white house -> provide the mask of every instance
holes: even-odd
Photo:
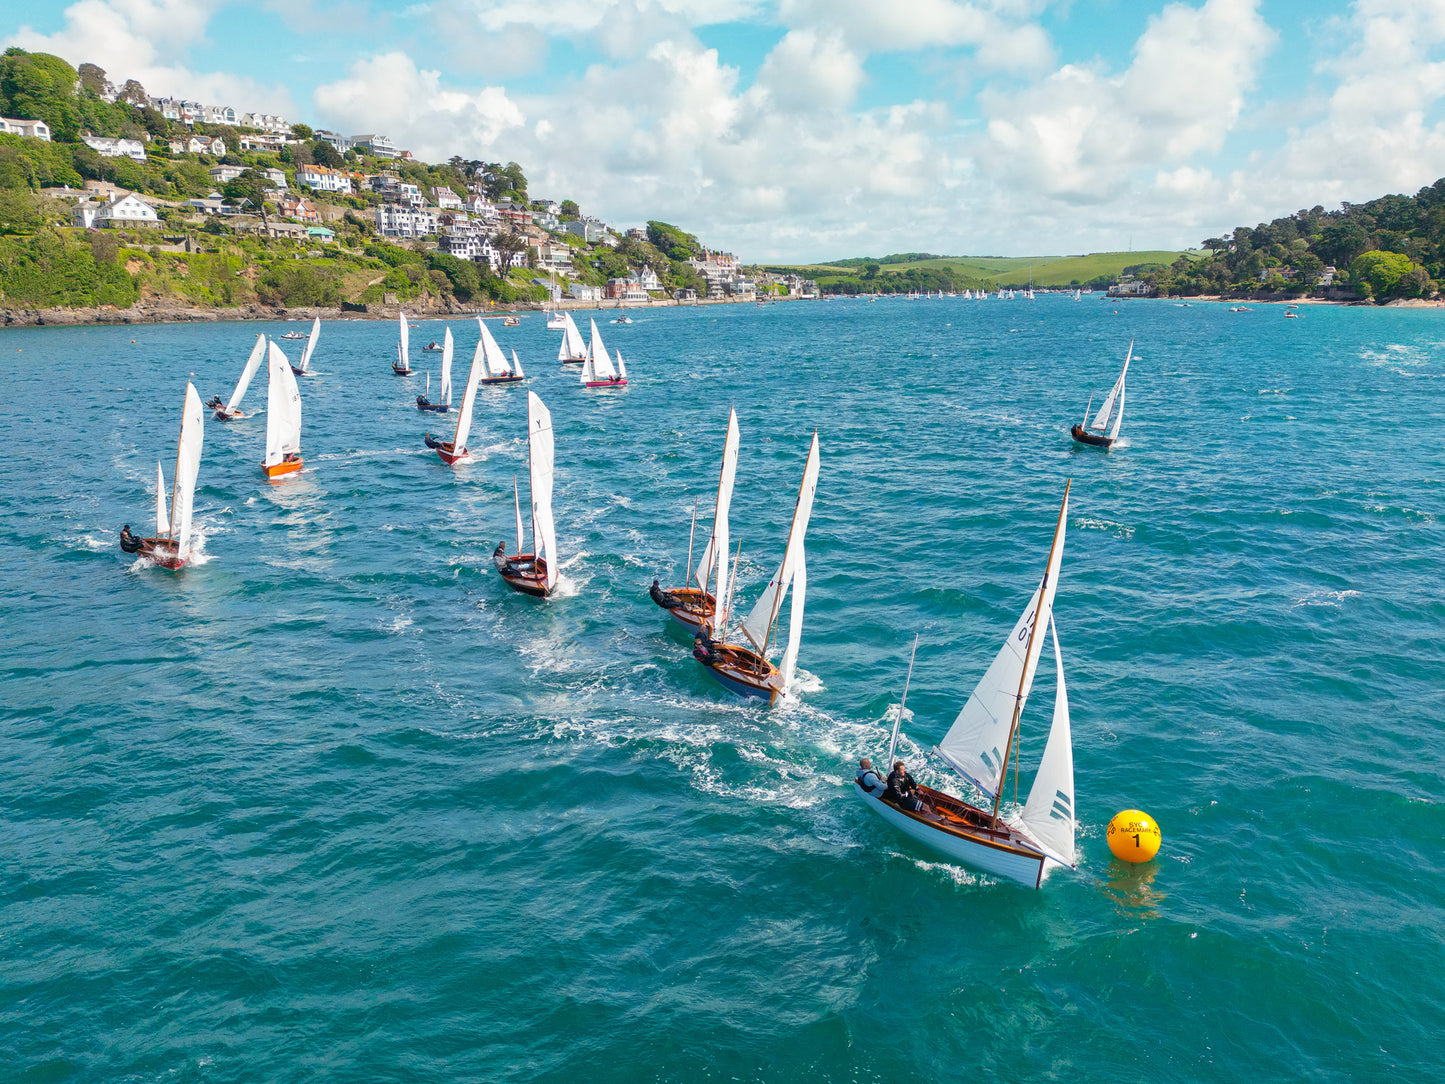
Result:
[[[316,140],[327,143],[343,154],[355,145],[352,139],[327,130],[315,130],[314,136]]]
[[[245,173],[249,167],[241,165],[221,165],[210,168],[209,174],[213,182],[219,184],[225,184]]]
[[[224,140],[220,138],[200,135],[193,135],[185,140],[171,140],[168,147],[173,154],[182,153],[223,155],[227,152]]]
[[[144,163],[146,157],[144,145],[141,141],[133,139],[101,137],[86,133],[82,138],[82,142],[104,157],[127,157]]]
[[[239,146],[241,150],[264,151],[274,153],[278,153],[290,142],[285,135],[274,133],[252,133],[239,134]]]
[[[539,270],[571,275],[573,271],[572,250],[568,246],[552,242],[541,242],[535,246],[534,267]]]
[[[366,151],[377,158],[394,158],[398,156],[398,149],[389,137],[378,134],[363,134],[350,137],[353,146]]]
[[[385,236],[411,238],[428,236],[437,233],[436,216],[430,208],[414,208],[397,204],[383,204],[376,209],[376,219],[378,231]]]
[[[234,126],[238,121],[238,115],[232,107],[226,106],[204,106],[201,118],[208,124],[222,124]]]
[[[319,165],[307,165],[298,168],[296,172],[297,183],[321,192],[351,194],[353,189],[351,177],[344,172]]]
[[[117,194],[111,200],[96,208],[90,225],[95,228],[109,227],[116,228],[139,227],[155,227],[159,225],[159,218],[154,209],[143,201],[133,193]]]
[[[290,126],[282,116],[255,112],[251,112],[242,115],[239,120],[241,126],[284,135],[290,133]],[[234,124],[238,122],[230,121]]]
[[[37,138],[49,142],[51,138],[49,127],[44,121],[27,119],[13,119],[0,117],[0,131],[26,137]]]
[[[569,295],[575,299],[585,301],[600,301],[602,294],[602,288],[597,286],[579,283],[569,283],[567,288]]]
[[[590,216],[574,221],[566,222],[566,232],[582,237],[587,243],[595,243],[602,240],[606,229],[605,224],[599,220]]]
[[[258,167],[257,171],[264,175],[272,183],[273,187],[279,191],[285,191],[288,187],[285,174],[282,170],[272,167]]]
[[[484,196],[478,193],[472,195],[464,201],[463,208],[472,216],[480,220],[490,223],[495,223],[499,221],[499,215],[497,207]]]
[[[657,275],[650,266],[645,265],[643,269],[636,278],[637,283],[646,291],[661,291],[663,287]]]
[[[487,263],[493,273],[500,273],[502,268],[501,254],[491,242],[488,231],[474,221],[454,224],[439,237],[438,250],[463,259]],[[508,263],[509,267],[526,267],[526,253],[520,250],[512,256]]]
[[[441,186],[433,189],[433,194],[435,198],[437,207],[443,210],[463,210],[463,202],[450,187]]]

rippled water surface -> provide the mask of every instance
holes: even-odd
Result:
[[[1435,1080],[1445,1075],[1442,802],[1445,317],[1434,311],[1259,308],[1045,299],[848,302],[671,310],[603,329],[634,375],[628,391],[586,393],[555,365],[556,339],[535,316],[499,333],[554,414],[563,592],[544,604],[509,592],[491,568],[490,549],[512,532],[511,480],[526,473],[524,392],[508,387],[480,395],[471,464],[451,471],[423,448],[418,379],[392,377],[393,323],[327,323],[303,384],[305,474],[275,486],[260,477],[265,418],[208,424],[196,505],[205,557],[178,575],[138,566],[115,547],[118,527],[148,522],[156,459],[171,469],[186,374],[204,396],[229,392],[256,332],[300,324],[7,330],[0,511],[5,656],[0,704],[0,1077],[17,1080],[298,1081],[1171,1080]],[[914,633],[920,634],[906,750],[913,758],[941,737],[1035,586],[1066,478],[1074,491],[1056,615],[1072,700],[1082,863],[1029,892],[936,860],[875,819],[849,792],[854,759],[883,751]],[[710,505],[729,404],[743,429],[732,537],[743,542],[741,601],[748,606],[780,555],[811,431],[819,430],[823,467],[808,542],[809,595],[799,699],[771,711],[735,701],[708,680],[645,594],[649,581],[681,579],[694,500]],[[1123,444],[1110,454],[1073,447],[1065,430],[1111,381],[1135,338]],[[1151,812],[1165,832],[1159,860],[1129,869],[1108,855],[1103,826],[1129,806]],[[1023,720],[1025,786],[1047,728],[1052,679],[1045,674]],[[469,357],[476,325],[455,321],[460,356]]]

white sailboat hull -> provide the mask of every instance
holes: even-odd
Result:
[[[947,858],[964,863],[978,870],[1036,889],[1041,885],[1046,855],[1014,843],[988,842],[940,827],[937,823],[904,813],[867,792],[855,782],[852,786],[860,800],[894,828]]]

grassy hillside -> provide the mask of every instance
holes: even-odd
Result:
[[[1182,256],[1192,259],[1203,254],[1169,251],[1095,253],[1086,255],[1021,257],[926,256],[919,258],[885,257],[881,259],[856,258],[798,268],[766,268],[770,270],[793,271],[818,281],[821,288],[850,292],[899,292],[909,289],[954,289],[1027,285],[1032,274],[1033,284],[1042,287],[1102,286],[1114,282],[1125,270],[1169,266]]]

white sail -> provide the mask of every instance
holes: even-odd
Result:
[[[275,341],[268,344],[268,388],[266,466],[272,466],[281,462],[285,455],[300,451],[301,406],[298,388],[287,359]]]
[[[193,385],[188,381],[184,404],[175,472],[171,514],[171,537],[176,541],[176,556],[182,556],[188,551],[191,532],[194,491],[198,474],[203,442],[204,408],[201,400]]]
[[[313,319],[313,325],[306,342],[298,367],[303,373],[308,372],[309,362],[318,339],[321,323],[319,317]]]
[[[520,509],[518,488],[516,476],[514,474],[514,501],[516,548],[515,553],[519,554],[523,552],[523,527]]]
[[[1044,576],[1024,612],[938,747],[939,753],[957,771],[991,798],[997,797],[1006,766],[1007,749],[1016,712],[1021,715],[1029,693],[1044,639],[1038,623],[1050,620],[1064,541],[1068,499],[1066,490]]]
[[[1125,402],[1125,389],[1121,375],[1119,386],[1119,395],[1113,422],[1108,435],[1110,440],[1116,439],[1121,426]]]
[[[584,356],[582,365],[579,376],[579,383],[585,385],[591,382],[595,379],[590,349]]]
[[[593,374],[592,380],[597,381],[610,379],[617,376],[594,319],[590,323],[590,336],[587,348],[587,360],[584,367],[590,369]]]
[[[450,405],[452,396],[451,372],[454,354],[454,341],[449,326],[445,331],[441,368],[439,398],[441,404]]]
[[[474,352],[457,420],[453,443],[453,453],[460,456],[466,449],[466,443],[469,436],[477,389],[485,370],[482,341],[479,340]]]
[[[512,375],[519,378],[525,376],[520,362],[517,356],[514,347],[511,351],[512,361]]]
[[[401,369],[409,369],[409,328],[407,319],[404,312],[399,312],[399,330],[398,357]]]
[[[496,377],[509,375],[510,370],[504,355],[484,322],[479,317],[478,321],[481,333],[481,343],[487,369],[487,376]]]
[[[760,654],[765,653],[781,604],[803,555],[803,545],[814,499],[819,469],[819,453],[817,435],[815,431],[810,448],[782,563],[748,616],[742,624],[743,631]]]
[[[265,355],[267,340],[264,335],[258,335],[243,371],[227,406],[227,412],[234,412],[239,405],[253,377],[258,370]]]
[[[158,460],[157,467],[156,498],[156,537],[165,537],[170,529],[170,522],[165,493],[165,485],[161,463]]]
[[[620,351],[615,353],[615,358],[618,378],[626,380],[627,376],[626,368]]]
[[[789,635],[780,670],[784,691],[790,686],[796,667],[796,663],[802,635],[807,579],[805,556],[805,551],[800,549],[791,587],[791,602]]]
[[[579,360],[585,356],[586,350],[580,331],[569,313],[563,312],[562,316],[564,321],[563,335],[559,348],[558,361],[563,362]]]
[[[552,508],[552,498],[554,467],[554,440],[550,413],[534,392],[528,391],[529,464],[533,525],[537,557],[545,557],[546,569],[545,583],[549,592],[555,587],[558,577],[558,564]]]
[[[739,430],[735,409],[730,409],[717,494],[713,531],[697,569],[697,583],[706,592],[717,554],[727,555],[729,543],[729,529],[728,518],[736,470],[739,441]],[[718,609],[724,606],[727,590],[725,560],[720,570],[719,581],[715,596]]]
[[[1122,400],[1128,366],[1132,356],[1133,339],[1131,342],[1123,370],[1103,402],[1090,427],[1093,429],[1103,431],[1108,425],[1117,403],[1119,408],[1113,432],[1109,433],[1111,437],[1116,436],[1119,423],[1122,419]]]
[[[1050,632],[1056,664],[1056,694],[1052,725],[1038,771],[1022,814],[1022,822],[1032,839],[1055,860],[1072,867],[1076,862],[1075,847],[1074,783],[1069,713],[1063,665],[1057,637],[1055,621],[1050,619]]]

